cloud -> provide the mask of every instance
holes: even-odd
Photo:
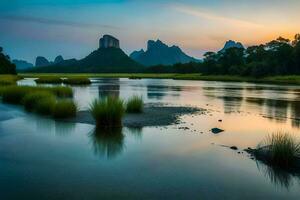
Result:
[[[8,15],[5,15],[0,18],[1,19],[15,21],[31,22],[36,23],[52,25],[67,26],[83,28],[104,28],[115,29],[119,29],[119,27],[110,25],[98,24],[86,23],[82,22],[78,22],[61,20],[52,19],[42,18],[27,16]]]
[[[237,19],[229,17],[223,16],[218,15],[209,11],[205,11],[198,9],[193,8],[188,6],[178,4],[174,4],[170,6],[177,11],[188,15],[197,17],[217,22],[223,24],[227,24],[240,27],[257,28],[262,28],[265,26],[264,25],[256,23],[250,21]]]

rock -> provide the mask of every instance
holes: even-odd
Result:
[[[36,58],[35,66],[37,67],[41,67],[48,66],[51,64],[45,57],[39,56]]]
[[[119,41],[119,40],[114,37],[110,35],[104,35],[101,39],[100,37],[99,44],[99,48],[120,48]]]
[[[217,128],[212,128],[211,131],[212,133],[217,134],[223,132],[224,130]]]
[[[239,149],[235,146],[231,146],[230,149],[234,150],[238,150]]]
[[[60,55],[56,57],[54,61],[54,64],[56,64],[64,61],[63,57]]]
[[[217,121],[222,122],[221,118],[220,120]]]

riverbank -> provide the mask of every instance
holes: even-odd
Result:
[[[197,114],[195,113],[204,114],[206,110],[192,107],[175,106],[161,105],[157,105],[149,104],[145,106],[143,113],[136,114],[130,113],[126,113],[122,121],[123,125],[127,127],[134,127],[157,126],[165,126],[175,124],[180,124],[179,117],[186,114]],[[79,111],[76,116],[77,117],[67,119],[63,119],[64,122],[82,123],[95,125],[95,121],[89,111]]]
[[[272,76],[260,78],[248,77],[239,76],[223,75],[213,75],[191,74],[158,74],[150,73],[152,74],[140,73],[117,73],[95,74],[82,73],[76,74],[74,73],[70,74],[46,73],[48,74],[42,73],[41,74],[35,73],[24,73],[19,75],[20,77],[27,78],[36,78],[53,76],[69,78],[76,77],[102,78],[121,78],[140,79],[144,78],[163,79],[187,80],[192,80],[215,81],[239,82],[267,83],[272,84],[300,84],[300,75],[276,76]]]

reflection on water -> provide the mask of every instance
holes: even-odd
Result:
[[[123,152],[124,148],[124,135],[122,132],[122,128],[116,128],[114,129],[94,129],[92,133],[90,133],[90,135],[92,146],[94,152],[97,156],[104,157],[108,159],[112,159],[114,158]]]
[[[267,177],[270,181],[270,182],[276,186],[278,186],[287,189],[288,191],[290,187],[292,187],[295,181],[300,181],[300,175],[294,174],[292,174],[281,169],[276,167],[265,164],[260,161],[256,161],[258,170],[262,172],[266,178]]]
[[[142,139],[142,135],[143,127],[130,127],[126,128],[129,129],[129,133],[134,137],[137,139]]]
[[[105,83],[98,86],[99,93],[99,97],[102,98],[104,98],[109,96],[118,97],[120,96],[120,83],[119,79],[108,79]]]

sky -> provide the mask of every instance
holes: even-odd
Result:
[[[54,60],[57,55],[62,55],[65,59],[72,58],[83,58],[98,47],[98,39],[105,34],[110,34],[118,38],[122,49],[128,54],[135,50],[145,49],[148,39],[159,39],[169,45],[178,45],[188,54],[200,59],[206,51],[217,51],[230,39],[241,42],[246,46],[265,43],[280,36],[292,39],[295,34],[300,32],[300,0],[294,0],[183,0],[25,0],[0,0],[0,45],[12,59],[23,59],[33,63],[37,56],[43,56],[50,60]]]

